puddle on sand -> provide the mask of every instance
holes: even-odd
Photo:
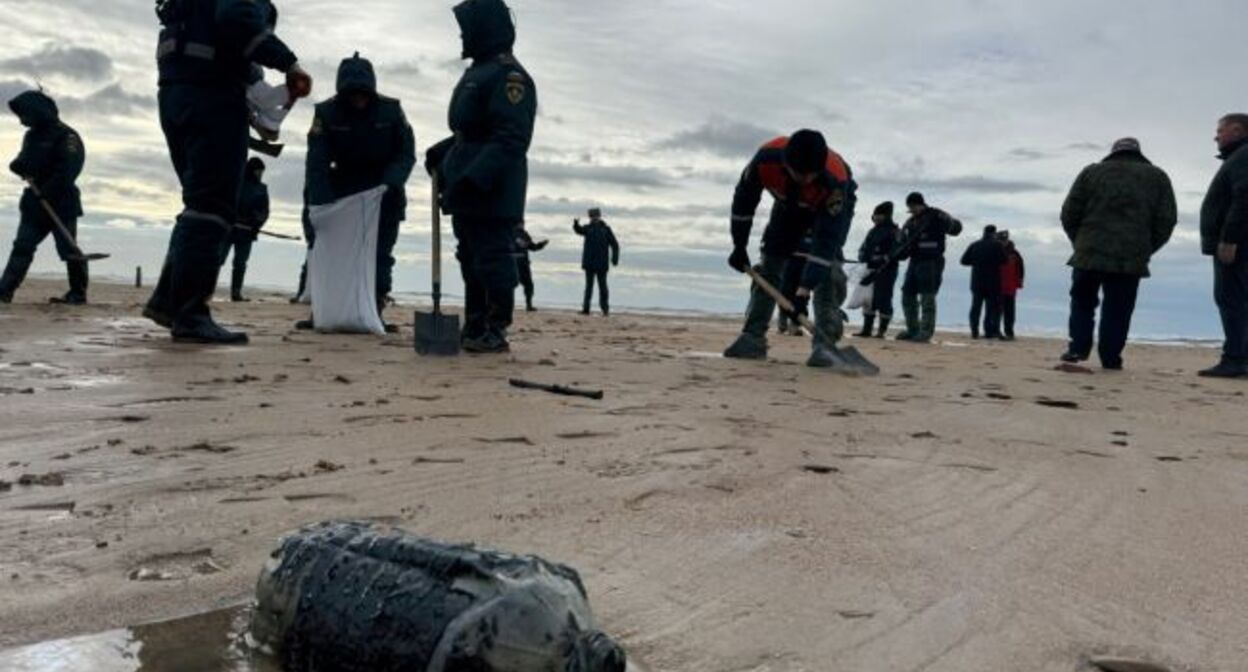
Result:
[[[0,672],[280,672],[280,668],[273,662],[248,649],[241,640],[250,618],[250,608],[240,606],[179,619],[87,636],[52,641],[0,652]]]
[[[250,619],[251,607],[244,605],[183,618],[97,634],[45,642],[0,652],[0,672],[283,672],[277,663],[249,648],[243,641]],[[626,672],[647,672],[636,661],[630,660]]]

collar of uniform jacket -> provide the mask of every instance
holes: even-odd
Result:
[[[1245,138],[1233,143],[1224,150],[1219,153],[1218,158],[1224,161],[1228,159],[1237,152],[1247,146],[1248,146],[1248,138]]]

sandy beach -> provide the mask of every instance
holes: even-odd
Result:
[[[99,284],[90,307],[72,310],[33,303],[60,290],[60,282],[32,281],[12,306],[0,307],[0,481],[0,559],[0,646],[13,646],[206,611],[246,599],[278,537],[304,523],[335,518],[375,518],[435,537],[539,554],[580,569],[601,623],[650,671],[758,672],[808,670],[943,672],[1083,670],[1090,655],[1109,654],[1154,661],[1176,670],[1248,670],[1248,382],[1200,381],[1193,371],[1215,361],[1210,350],[1178,347],[1130,347],[1124,373],[1069,374],[1055,371],[1058,342],[977,343],[948,333],[930,347],[869,340],[855,343],[885,370],[877,379],[848,379],[805,368],[806,340],[774,336],[771,363],[739,363],[717,357],[740,325],[728,320],[619,315],[607,319],[552,312],[519,315],[510,356],[421,359],[411,350],[411,327],[388,339],[294,333],[290,325],[307,311],[273,294],[246,305],[216,304],[220,319],[252,332],[248,348],[214,349],[178,345],[137,315],[142,291]],[[603,389],[603,401],[566,398],[508,387],[509,377]]]

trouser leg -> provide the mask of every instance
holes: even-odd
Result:
[[[1016,313],[1016,297],[1010,296],[1002,298],[1002,308],[1004,324],[1004,335],[1009,338],[1015,337]]]
[[[1069,352],[1085,359],[1091,355],[1096,325],[1096,313],[1100,304],[1101,274],[1096,272],[1074,269],[1072,273],[1071,299],[1069,325]]]
[[[753,284],[743,332],[764,342],[776,307],[776,301],[759,286]],[[788,260],[784,257],[764,254],[760,265],[758,269],[762,277],[773,286],[779,286]]]
[[[1110,274],[1103,285],[1104,298],[1099,335],[1098,351],[1103,365],[1109,367],[1117,367],[1122,365],[1122,354],[1128,340],[1132,318],[1137,300],[1140,277],[1118,274]]]
[[[1000,332],[1001,318],[1001,298],[998,293],[993,292],[986,295],[985,300],[985,314],[984,335],[988,338],[999,338],[1001,334]]]
[[[458,242],[456,258],[459,263],[465,293],[464,302],[464,312],[465,322],[463,332],[464,338],[477,338],[485,332],[487,311],[485,287],[477,273],[476,247],[472,229],[475,224],[474,220],[459,216],[453,218],[453,230]]]
[[[903,312],[906,324],[906,333],[912,336],[918,336],[921,332],[919,309],[919,296],[915,293],[903,291],[902,300],[902,304]]]
[[[531,262],[527,255],[521,255],[516,257],[516,262],[519,282],[523,290],[527,309],[532,310],[535,291],[531,268]]]
[[[604,315],[608,315],[610,311],[610,292],[608,282],[608,271],[603,271],[597,274],[597,281],[598,285],[600,309]]]
[[[975,291],[972,297],[972,303],[969,316],[969,321],[971,332],[973,337],[978,338],[980,334],[980,323],[984,301],[984,297],[982,293]]]
[[[231,281],[231,299],[236,300],[243,300],[242,292],[249,260],[254,242],[249,239],[235,241],[233,246],[234,252]]]
[[[937,321],[937,295],[933,293],[921,295],[919,299],[921,338],[929,340],[934,337]]]
[[[1248,261],[1240,260],[1231,265],[1226,265],[1214,258],[1214,292],[1224,331],[1223,360],[1231,364],[1242,365],[1248,364]]]
[[[393,287],[393,270],[395,263],[394,250],[397,244],[400,228],[400,220],[396,217],[389,214],[379,222],[376,256],[376,270],[375,285],[376,301],[380,312],[387,298],[391,294]],[[382,212],[387,212],[384,206]]]
[[[840,263],[834,263],[827,271],[824,278],[814,290],[812,302],[814,309],[815,324],[817,328],[812,340],[813,346],[834,346],[843,338],[844,322],[840,308],[847,296],[847,278]]]
[[[591,271],[585,269],[585,287],[583,296],[582,313],[589,314],[592,303],[595,279],[595,274]]]
[[[0,297],[10,298],[17,290],[24,280],[32,263],[38,246],[49,235],[49,229],[41,225],[37,217],[23,213],[19,224],[18,231],[6,267],[0,278]]]
[[[66,262],[69,284],[69,292],[66,297],[68,299],[85,301],[87,298],[87,293],[89,281],[89,274],[88,263],[85,261],[80,260]]]

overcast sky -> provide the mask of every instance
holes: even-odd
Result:
[[[540,297],[563,303],[574,301],[580,285],[579,246],[569,222],[591,205],[601,205],[624,247],[624,266],[612,277],[618,304],[731,312],[744,308],[745,283],[727,268],[729,204],[736,178],[758,144],[801,127],[819,128],[856,171],[861,198],[849,254],[867,229],[871,207],[915,189],[968,224],[968,233],[952,247],[958,255],[988,222],[1010,229],[1028,259],[1031,280],[1022,300],[1023,322],[1034,329],[1059,329],[1064,321],[1068,247],[1056,219],[1066,190],[1082,166],[1102,158],[1115,137],[1137,135],[1147,155],[1173,177],[1182,213],[1179,231],[1145,288],[1138,329],[1153,335],[1216,336],[1208,264],[1198,253],[1197,216],[1203,191],[1217,167],[1212,129],[1222,113],[1248,108],[1239,68],[1248,3],[1238,0],[1181,3],[1141,0],[1020,2],[988,0],[911,1],[753,0],[514,0],[519,36],[516,52],[537,81],[541,110],[532,153],[528,227],[553,245],[534,258]],[[154,54],[157,26],[150,2],[142,0],[0,0],[0,96],[6,99],[39,81],[60,103],[65,120],[82,132],[87,146],[83,245],[115,254],[95,272],[127,276],[139,264],[156,273],[179,201],[155,111]],[[463,66],[450,2],[423,0],[279,0],[281,34],[316,80],[315,99],[329,97],[338,60],[357,50],[375,61],[383,93],[402,99],[421,151],[446,134],[445,107]],[[301,104],[285,127],[286,155],[269,166],[277,232],[296,233],[310,105]],[[428,181],[419,168],[408,187],[412,206],[400,245],[399,291],[427,291]],[[302,246],[264,241],[253,255],[252,281],[277,287],[295,282]],[[966,274],[959,268],[948,275],[942,323],[964,323]],[[0,237],[12,238],[20,183],[0,179]],[[16,155],[23,130],[13,117],[0,121],[0,156]],[[50,245],[39,257],[38,271],[57,268]]]

